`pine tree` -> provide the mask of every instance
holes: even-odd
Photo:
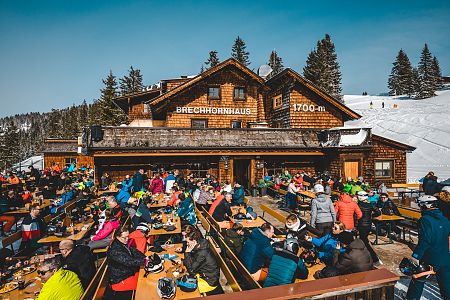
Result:
[[[96,105],[95,113],[98,117],[94,119],[98,125],[108,125],[117,126],[127,122],[127,115],[113,102],[113,98],[116,96],[117,84],[116,79],[111,70],[106,79],[102,81],[105,86],[101,90],[101,95],[98,101],[93,105]]]
[[[139,92],[143,90],[143,79],[139,69],[135,69],[131,65],[130,68],[128,76],[125,75],[124,77],[120,79],[120,85],[121,93],[122,95],[126,95],[135,93]]]
[[[404,51],[401,48],[394,62],[388,82],[389,94],[392,95],[402,95],[407,94],[410,96],[414,94],[412,79],[412,67],[408,57]]]
[[[317,47],[308,56],[306,64],[303,70],[305,78],[309,80],[329,94],[343,103],[341,83],[341,74],[334,43],[331,40],[331,38],[327,33],[322,40],[317,42]]]
[[[203,63],[201,66],[200,73],[200,74],[204,72],[205,70]]]
[[[235,41],[233,46],[231,56],[239,62],[245,66],[249,66],[250,64],[249,56],[249,52],[246,51],[246,45],[244,41],[238,36]]]
[[[218,52],[214,50],[209,52],[209,56],[208,60],[204,63],[206,65],[206,69],[208,69],[212,68],[216,66],[220,63],[218,56]]]
[[[19,162],[21,158],[20,155],[19,148],[20,148],[18,143],[20,140],[20,131],[12,119],[7,126],[4,132],[3,140],[4,148],[3,146],[2,156],[5,162],[7,167],[9,167],[13,164]]]
[[[432,72],[434,79],[434,88],[435,90],[439,90],[443,88],[443,82],[441,69],[438,61],[436,57],[433,57],[432,64]]]
[[[412,75],[410,91],[408,94],[412,97],[417,98],[417,94],[418,96],[421,92],[421,86],[419,73],[417,68],[413,67],[412,70]]]
[[[282,58],[278,56],[277,52],[274,50],[273,50],[270,55],[268,65],[272,68],[272,72],[270,73],[270,77],[271,77],[281,72],[284,68]]]
[[[86,100],[84,100],[80,107],[78,109],[78,117],[77,115],[78,121],[78,132],[81,133],[83,132],[83,129],[89,125],[89,107],[86,102]]]
[[[426,43],[421,53],[421,57],[419,62],[418,69],[420,80],[420,91],[416,98],[421,99],[428,98],[434,96],[435,96],[435,79],[433,71],[433,61],[432,56]]]

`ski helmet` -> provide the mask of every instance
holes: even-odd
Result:
[[[157,292],[161,299],[168,300],[170,300],[174,298],[176,294],[176,286],[174,280],[170,278],[163,277],[158,280],[157,291]]]
[[[161,259],[158,254],[153,254],[153,255],[148,257],[148,259],[144,268],[145,272],[145,273],[144,277],[150,273],[158,273],[163,271],[164,269],[164,265]]]
[[[416,202],[421,209],[425,209],[436,208],[438,207],[438,202],[436,197],[428,195],[423,195],[416,199]]]
[[[293,254],[297,255],[297,254],[299,250],[299,245],[297,239],[291,238],[287,239],[284,242],[283,248],[288,251],[292,252]]]
[[[196,275],[186,274],[177,279],[177,285],[182,291],[187,292],[193,292],[197,289],[198,285],[198,281]]]
[[[368,195],[366,191],[360,191],[357,193],[357,197],[359,201],[366,201],[368,199]]]

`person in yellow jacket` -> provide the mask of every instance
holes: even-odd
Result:
[[[43,285],[37,300],[79,300],[83,294],[84,290],[80,280],[74,272],[61,268],[61,263],[60,258],[54,257],[44,261],[39,267],[37,272]]]

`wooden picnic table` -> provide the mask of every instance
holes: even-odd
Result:
[[[375,245],[381,245],[378,240],[380,224],[384,222],[397,221],[405,220],[405,218],[400,216],[394,215],[385,215],[383,214],[379,216],[374,218],[373,219],[379,222],[375,222],[376,228],[376,238],[374,242],[372,243]],[[389,241],[382,244],[392,244],[393,242],[390,236],[391,230],[392,232],[391,223],[389,223],[387,236],[388,234]]]
[[[240,223],[242,224],[244,228],[252,228],[259,227],[265,223],[267,222],[259,216],[254,220],[247,220],[249,219],[242,220],[238,220],[231,218],[230,218],[232,223]],[[233,206],[229,208],[231,208],[232,214],[233,216],[239,213],[240,212],[244,214],[246,214],[246,210],[244,207],[238,206]]]
[[[26,287],[22,290],[16,289],[8,293],[0,294],[0,298],[3,297],[3,299],[16,300],[30,299],[34,299],[38,296],[34,294],[37,293],[41,290],[43,285],[38,277],[37,271],[35,271],[31,273],[24,276],[25,281],[25,285]]]
[[[306,199],[311,199],[311,200],[315,198],[316,198],[316,194],[315,193],[311,191],[302,190],[297,193],[298,194],[302,197],[302,199],[304,203]]]
[[[164,261],[164,271],[154,274],[155,273],[147,274],[149,275],[144,279],[145,272],[143,267],[140,268],[137,286],[134,300],[153,300],[151,299],[159,300],[160,298],[157,292],[157,286],[159,278],[170,276],[165,272],[173,266],[172,262],[166,258]],[[197,290],[193,292],[183,292],[178,286],[176,289],[176,295],[174,299],[183,299],[201,297],[200,293],[197,288]],[[162,246],[165,247],[166,251],[157,254],[174,254],[178,256],[174,261],[179,261],[184,258],[184,254],[175,252],[175,249],[182,246],[182,244],[171,244]],[[147,251],[146,255],[152,255],[154,252]],[[171,277],[174,277],[172,273]],[[178,275],[181,276],[182,274]]]
[[[151,208],[157,208],[166,207],[167,205],[167,200],[169,199],[166,199],[164,193],[160,193],[162,194],[154,195],[153,200],[154,200],[151,205]]]
[[[30,212],[29,208],[26,208],[24,207],[17,210],[6,212],[5,211],[4,215],[25,215],[30,213]],[[41,210],[50,206],[51,204],[51,200],[49,199],[45,199],[40,206]]]
[[[97,192],[97,194],[99,197],[104,194],[107,193],[114,194],[112,193],[116,193],[120,190],[116,189],[112,189],[114,190],[107,189],[109,190],[101,190]]]
[[[167,231],[162,228],[160,229],[155,229],[152,227],[149,233],[149,235],[159,235],[176,234],[180,234],[181,232],[181,220],[179,216],[175,217],[173,211],[169,214],[165,214],[163,211],[162,216],[162,223],[167,224],[167,222],[170,218],[173,224],[176,228],[175,230],[171,231]],[[151,225],[150,223],[149,226]]]
[[[78,223],[73,226],[73,230],[74,229],[78,231],[77,233],[73,233],[69,236],[65,236],[59,237],[52,235],[54,236],[49,236],[42,238],[38,241],[38,243],[43,244],[49,244],[50,250],[50,254],[53,254],[53,245],[62,241],[63,240],[70,239],[76,241],[80,240],[86,236],[86,235],[94,224],[94,222],[92,219],[86,220],[88,221]],[[68,229],[69,231],[72,229]]]

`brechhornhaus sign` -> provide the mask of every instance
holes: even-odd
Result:
[[[214,107],[176,107],[176,113],[191,114],[207,114],[228,115],[251,115],[251,109],[249,108],[236,108]]]

